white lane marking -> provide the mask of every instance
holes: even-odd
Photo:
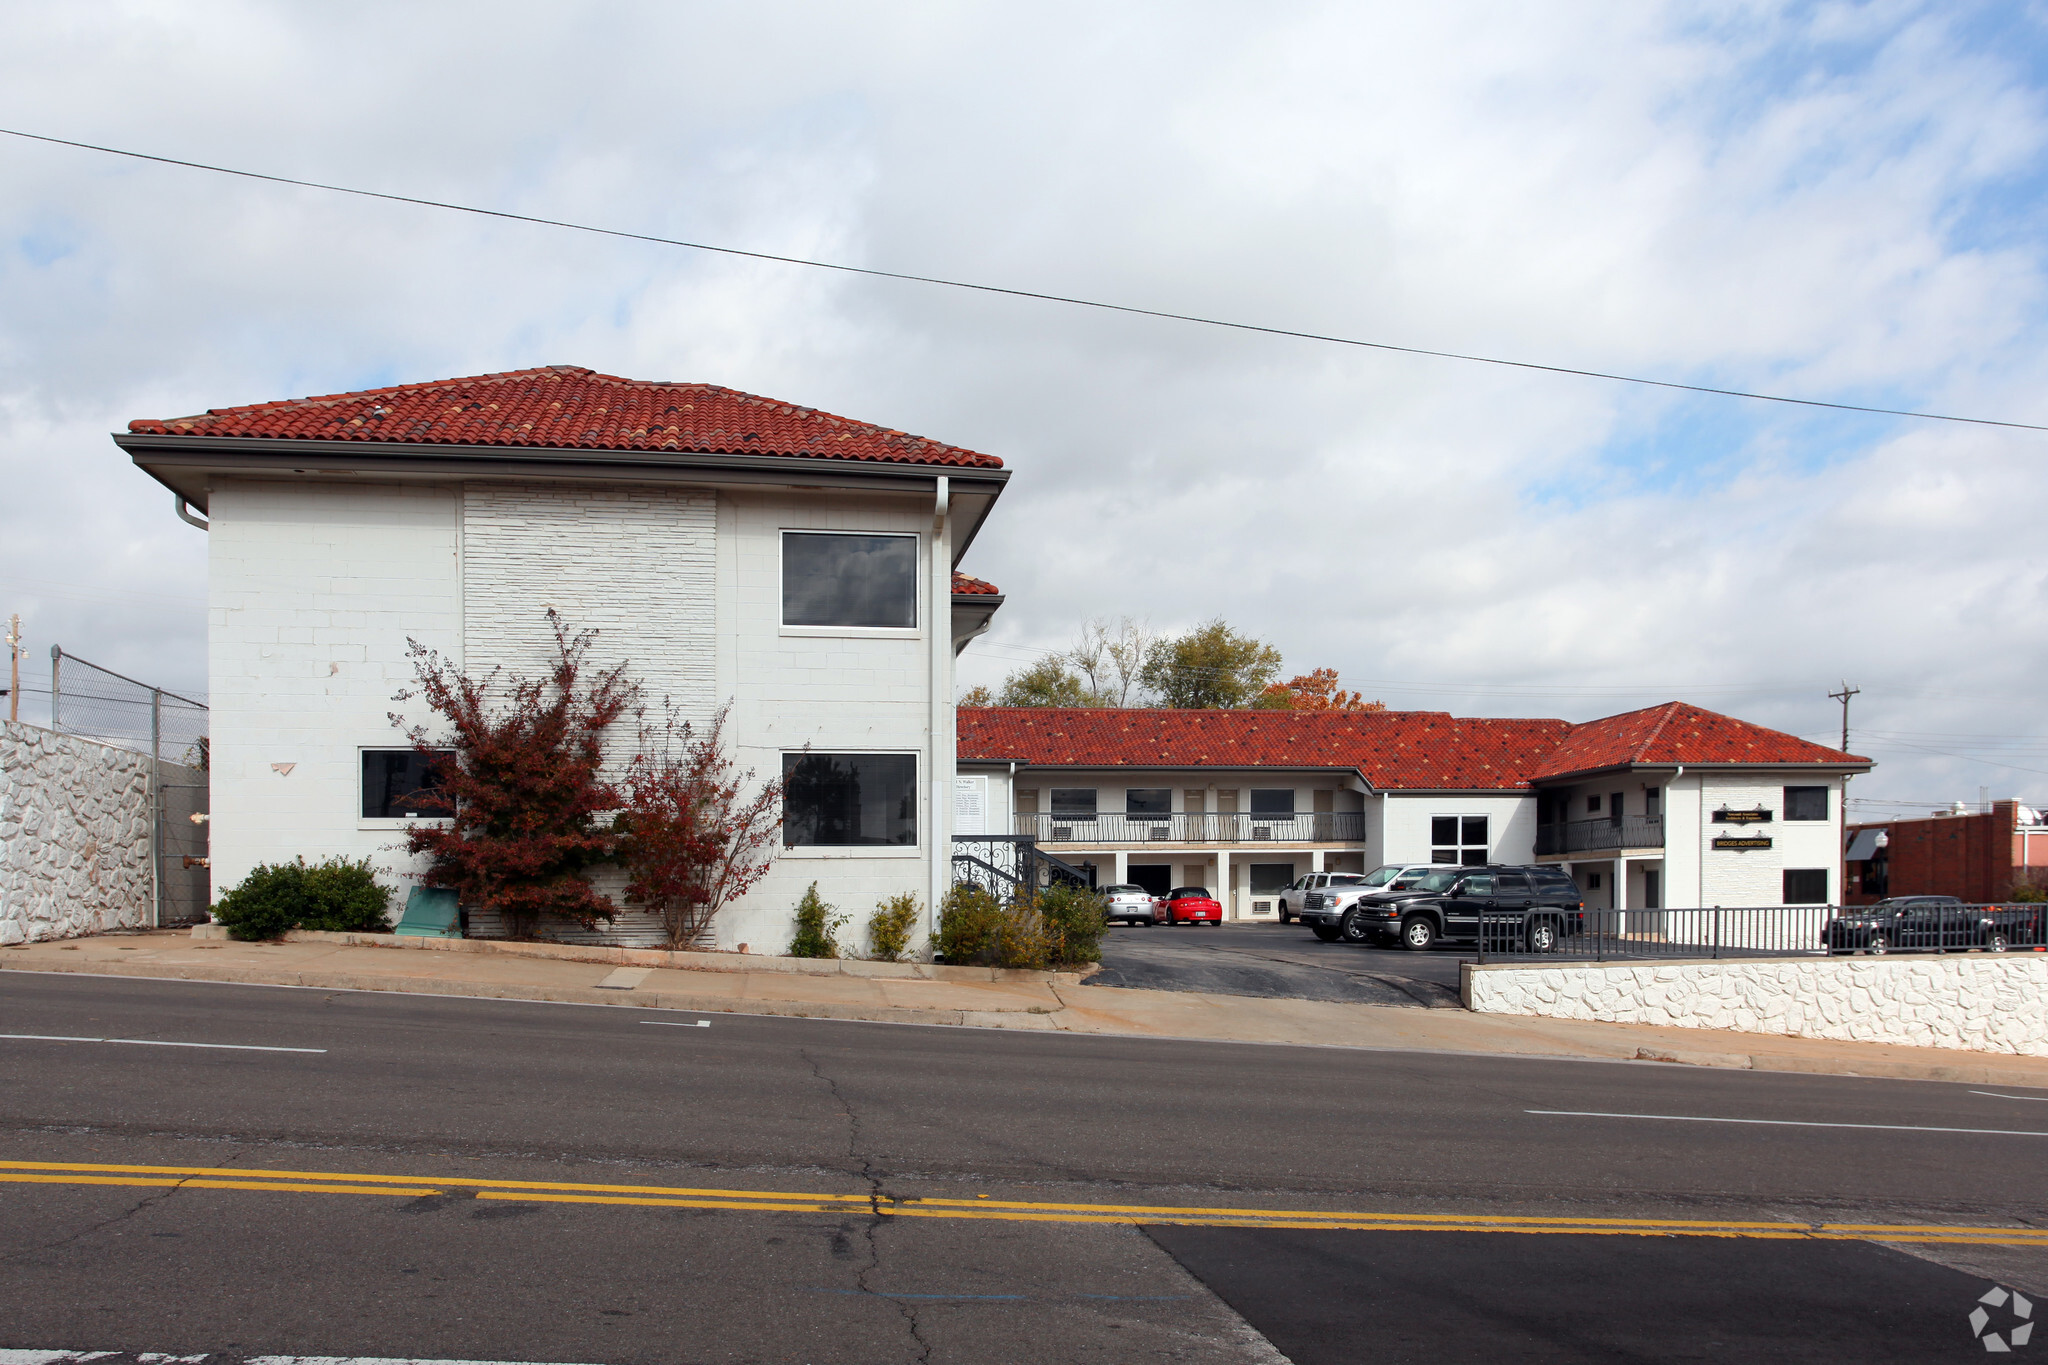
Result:
[[[16,1034],[0,1034],[0,1040],[22,1040],[55,1041],[194,1048],[222,1050],[247,1050],[271,1052],[324,1054],[328,1049],[248,1045],[236,1045],[122,1038]],[[0,1355],[0,1365],[14,1365],[5,1357]]]
[[[681,1027],[711,1027],[711,1020],[698,1020],[693,1023],[677,1021],[653,1020],[641,1020],[640,1023],[647,1025]]]
[[[2021,1096],[2004,1094],[1997,1092],[1973,1091],[1969,1093],[1993,1097],[2040,1102],[2048,1102],[2048,1096]]]
[[[417,1358],[324,1357],[283,1356],[260,1356],[247,1358],[242,1365],[537,1365],[537,1363],[429,1359]]]
[[[1534,1115],[1589,1117],[1667,1121],[1872,1130],[1984,1135],[2002,1135],[2048,1137],[2048,1132],[2021,1130],[1998,1130],[1969,1128],[1774,1120],[1718,1117],[1633,1114],[1590,1111],[1551,1111],[1530,1109],[1523,1112]]]

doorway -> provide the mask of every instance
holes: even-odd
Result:
[[[1170,865],[1131,865],[1126,869],[1130,884],[1137,885],[1154,897],[1165,897],[1172,888],[1172,869]]]

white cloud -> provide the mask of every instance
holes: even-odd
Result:
[[[1668,3],[1225,6],[720,5],[273,7],[219,0],[13,8],[0,76],[0,124],[191,158],[671,235],[1375,339],[1776,391],[2040,420],[2042,266],[2034,179],[2048,118],[2020,57],[1974,30],[1966,6]],[[33,637],[184,688],[203,682],[200,612],[203,542],[104,437],[130,417],[549,362],[747,388],[1002,454],[1019,472],[968,566],[1012,594],[968,676],[989,680],[1104,610],[1171,627],[1219,614],[1397,704],[1582,717],[1677,695],[1815,736],[1833,729],[1832,683],[1859,681],[1858,720],[1891,735],[2025,735],[2048,609],[2031,534],[2046,483],[2042,435],[1829,416],[857,279],[244,182],[0,140],[0,610],[22,609]],[[1930,799],[2036,787],[2036,778],[1932,754],[1883,744],[1868,793]]]

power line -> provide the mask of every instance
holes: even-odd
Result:
[[[1219,328],[1396,353],[1535,371],[1678,391],[1831,410],[2033,431],[2048,431],[2047,425],[1827,401],[1663,380],[1602,371],[1360,339],[1135,306],[1039,291],[859,266],[667,237],[419,197],[383,192],[209,164],[0,127],[0,134],[74,149],[241,178],[648,243],[861,276],[945,287]]]

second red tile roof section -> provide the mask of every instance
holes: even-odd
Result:
[[[750,454],[1001,469],[999,458],[804,407],[708,384],[638,381],[571,366],[548,367],[220,409],[190,417],[133,420],[130,432],[158,435]]]
[[[1315,712],[1082,708],[961,708],[957,714],[961,761],[1009,761],[1054,767],[1245,767],[1356,769],[1377,789],[1524,790],[1543,778],[1635,763],[1863,763],[1792,736],[1680,703],[1580,725],[1553,719],[1457,718],[1442,712]]]

